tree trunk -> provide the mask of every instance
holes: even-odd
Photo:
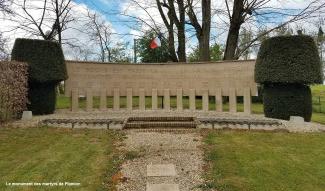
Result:
[[[178,52],[177,50],[178,57],[180,62],[186,62],[186,51],[185,34],[185,27],[180,27],[178,30]]]
[[[178,24],[176,24],[178,31],[178,53],[177,51],[178,57],[180,62],[186,62],[186,44],[185,39],[186,41],[185,32],[185,11],[184,0],[177,0],[178,7],[179,13],[179,20]],[[177,19],[177,18],[178,17],[174,18]]]
[[[166,27],[168,30],[168,45],[169,59],[173,61],[174,62],[178,62],[178,59],[175,50],[174,33],[174,23],[173,16],[171,10],[169,10],[167,14],[169,21],[169,23],[167,19],[167,18],[164,13],[162,9],[162,3],[158,0],[156,0],[156,3],[160,14]]]
[[[168,35],[169,33],[168,40],[168,48],[170,60],[174,62],[178,62],[178,60],[175,50],[174,37],[174,33],[173,29],[168,29]]]
[[[199,47],[200,57],[200,61],[210,61],[210,37],[211,19],[211,0],[202,0],[202,19],[203,17],[202,26],[202,31],[199,40]]]
[[[241,26],[244,21],[243,15],[244,11],[244,5],[242,0],[235,0],[234,3],[233,7],[233,11],[232,15],[230,19],[230,25],[227,39],[225,52],[224,56],[224,60],[233,60],[238,59],[235,54],[236,52],[238,41],[238,40],[240,29]]]
[[[206,38],[208,37],[204,35],[200,35],[199,40],[199,61],[210,61],[210,47],[209,38]]]

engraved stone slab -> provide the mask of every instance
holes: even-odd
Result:
[[[146,189],[146,191],[179,191],[179,185],[177,184],[147,184]]]
[[[171,164],[160,164],[158,165],[147,165],[147,176],[176,176],[176,174],[175,165]]]

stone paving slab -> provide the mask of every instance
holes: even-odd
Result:
[[[179,191],[179,185],[177,184],[147,184],[146,189],[146,191]]]
[[[163,164],[155,165],[149,164],[151,165],[147,165],[147,175],[148,177],[153,176],[160,176],[158,177],[165,176],[176,176],[177,172],[176,174],[175,165],[173,164]]]

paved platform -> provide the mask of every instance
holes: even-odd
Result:
[[[147,184],[146,189],[146,191],[179,191],[179,185],[177,184]]]
[[[159,177],[166,176],[175,176],[177,175],[176,171],[175,166],[174,164],[159,164],[157,165],[147,165],[147,176],[155,176]]]

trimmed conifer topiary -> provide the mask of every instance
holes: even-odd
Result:
[[[264,85],[263,94],[264,112],[266,117],[282,119],[288,120],[292,116],[301,116],[307,121],[311,121],[312,111],[311,91],[307,84],[323,83],[322,65],[319,56],[317,47],[312,37],[301,35],[297,36],[280,36],[271,38],[264,41],[261,46],[257,57],[255,69],[255,81]]]
[[[56,82],[55,84],[51,83],[33,83],[29,85],[28,97],[31,104],[28,104],[28,109],[32,111],[34,113],[32,114],[40,115],[51,114],[55,111],[56,99]]]
[[[264,86],[263,96],[264,108],[264,112],[266,117],[289,120],[291,116],[300,116],[304,118],[304,120],[309,122],[311,120],[312,112],[312,99],[310,87],[305,85],[297,84],[268,84]]]
[[[26,39],[18,38],[15,42],[12,52],[12,60],[27,62],[29,65],[29,81],[38,83],[59,82],[67,79],[67,74],[64,56],[61,46],[58,43],[51,41],[32,39]]]
[[[322,65],[319,56],[317,47],[312,37],[303,35],[296,36],[280,36],[271,38],[264,41],[260,47],[256,62],[255,71],[255,81],[258,83],[294,83],[307,84],[322,83],[323,81]]]
[[[49,114],[53,113],[55,109],[56,97],[56,93],[55,89],[59,82],[67,79],[67,72],[63,52],[61,47],[58,43],[51,41],[40,40],[32,39],[16,39],[12,52],[12,60],[26,62],[28,63],[28,70],[29,74],[28,79],[29,87],[28,98],[30,102],[27,106],[34,114]]]

